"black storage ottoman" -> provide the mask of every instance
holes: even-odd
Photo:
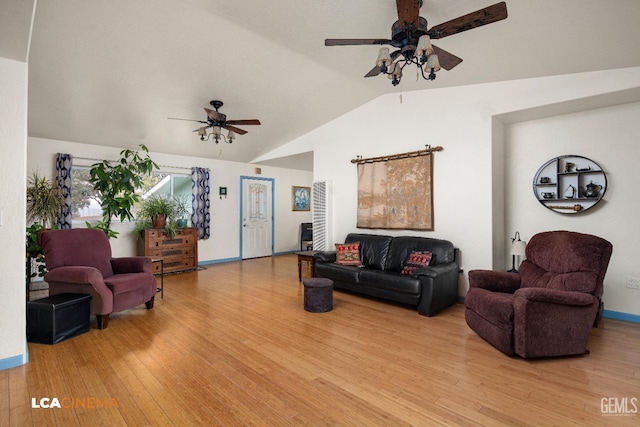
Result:
[[[30,342],[46,344],[54,344],[89,331],[90,327],[90,309],[91,295],[65,293],[27,302],[27,340]]]
[[[333,282],[331,279],[315,277],[303,280],[304,290],[304,309],[309,312],[316,313],[322,313],[330,311],[333,309]]]

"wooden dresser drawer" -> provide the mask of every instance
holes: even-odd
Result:
[[[197,233],[195,228],[179,228],[173,238],[168,238],[165,234],[164,229],[146,229],[138,240],[138,255],[149,257],[157,261],[162,259],[164,266],[164,272],[186,271],[197,269]],[[161,262],[153,262],[153,272],[158,275],[161,271]]]

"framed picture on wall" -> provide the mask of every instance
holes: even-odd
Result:
[[[292,186],[292,211],[310,211],[310,187]]]

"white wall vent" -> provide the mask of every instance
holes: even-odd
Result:
[[[313,232],[313,249],[323,251],[330,250],[334,250],[334,247],[330,231],[331,219],[330,215],[331,211],[331,186],[329,180],[312,182],[312,210]]]

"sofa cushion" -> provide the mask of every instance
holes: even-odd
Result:
[[[387,272],[376,270],[365,269],[360,272],[359,279],[359,285],[366,286],[407,294],[411,294],[420,295],[422,287],[419,279],[412,278],[411,276],[403,276],[397,273]]]
[[[152,273],[125,273],[123,274],[117,274],[105,279],[104,282],[109,289],[110,289],[114,296],[117,295],[128,292],[135,291],[141,288],[141,282],[155,289],[156,285],[156,279]]]
[[[346,282],[357,283],[359,274],[362,269],[355,266],[350,266],[340,265],[333,263],[315,263],[315,271],[316,277],[322,277],[341,282]]]
[[[467,293],[464,301],[466,308],[473,311],[479,316],[494,325],[513,324],[514,312],[513,303],[514,295],[509,293],[495,292],[480,288],[470,288]]]
[[[392,236],[351,233],[346,236],[345,243],[360,242],[360,261],[364,267],[380,270],[383,270],[386,262],[392,238]]]
[[[361,266],[360,255],[360,245],[358,241],[354,243],[342,244],[335,244],[336,252],[336,259],[335,263],[341,265]]]
[[[412,251],[428,251],[432,252],[432,257],[429,265],[433,265],[455,261],[454,246],[450,241],[436,239],[411,236],[394,237],[390,244],[389,251],[384,269],[390,271],[401,272],[405,262]]]
[[[433,254],[429,251],[412,251],[407,259],[403,268],[400,275],[411,275],[416,269],[421,268],[428,268],[429,264]]]
[[[105,233],[98,229],[82,228],[74,229],[48,230],[38,234],[38,244],[44,248],[44,253],[46,265],[49,270],[64,266],[85,266],[97,268],[105,278],[114,275],[110,259],[112,255],[110,243]],[[92,242],[81,250],[78,249],[78,242]]]
[[[523,287],[542,287],[561,290],[585,292],[598,296],[602,294],[602,281],[607,268],[602,268],[603,260],[608,261],[611,254],[611,244],[596,236],[574,232],[563,232],[552,231],[539,233],[532,237],[526,247],[526,258],[519,269],[522,280]]]

